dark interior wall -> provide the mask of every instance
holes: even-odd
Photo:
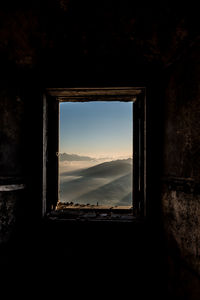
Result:
[[[7,89],[1,90],[1,100],[0,104],[1,106],[0,110],[1,134],[1,142],[0,149],[1,157],[0,164],[1,176],[5,175],[10,176],[18,176],[22,175],[22,161],[23,157],[22,150],[23,152],[22,145],[24,145],[23,140],[23,134],[22,130],[24,123],[24,117],[23,113],[24,109],[24,106],[18,95],[17,89],[12,89],[8,87]]]
[[[188,297],[192,291],[192,295],[198,299],[200,282],[196,280],[192,281],[191,278],[200,273],[199,241],[200,211],[199,165],[200,143],[200,91],[199,78],[200,74],[199,55],[199,42],[194,46],[188,47],[187,53],[170,69],[169,81],[166,88],[164,145],[163,191],[162,202],[165,227],[172,255],[171,268],[176,271],[172,279],[173,285],[177,287],[178,292],[182,297],[185,293]],[[187,275],[194,284],[193,288],[189,287],[187,283]],[[185,282],[184,286],[181,282]]]
[[[171,267],[169,271],[170,277],[176,279],[178,284],[171,284],[171,288],[175,290],[175,285],[181,288],[183,279],[197,284],[199,271],[199,211],[200,207],[199,192],[199,138],[200,134],[199,115],[199,47],[198,43],[199,35],[198,10],[195,6],[175,3],[168,1],[149,3],[145,1],[79,1],[61,0],[35,1],[3,3],[0,13],[1,24],[0,31],[0,60],[1,66],[0,83],[0,174],[2,182],[10,180],[26,183],[26,190],[19,192],[0,192],[0,240],[5,241],[15,229],[14,220],[33,221],[41,205],[42,181],[42,93],[45,87],[92,86],[147,86],[148,146],[147,160],[149,171],[147,183],[151,216],[156,226],[164,224],[167,243],[170,256],[169,263]],[[188,282],[188,293],[192,288]]]
[[[20,100],[18,96],[18,91],[14,88],[5,88],[1,90],[0,113],[0,129],[1,127],[0,136],[1,143],[0,146],[0,178],[1,184],[12,183],[16,183],[21,180],[23,173],[23,163],[22,165],[24,148],[25,145],[23,137],[24,113],[24,105]],[[0,241],[8,241],[9,237],[14,225],[16,217],[16,207],[17,203],[23,194],[19,192],[0,192]]]
[[[41,202],[34,199],[41,199],[42,179],[41,169],[42,163],[42,96],[38,88],[36,92],[31,88],[16,86],[10,82],[3,82],[1,87],[0,116],[0,153],[1,157],[0,162],[0,184],[4,186],[8,184],[15,185],[25,185],[25,189],[9,191],[0,191],[0,239],[2,243],[6,242],[11,238],[12,232],[16,232],[16,227],[18,222],[23,223],[37,218],[41,209]],[[12,81],[12,73],[11,78]]]

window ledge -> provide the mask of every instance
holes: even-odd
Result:
[[[134,215],[132,207],[98,207],[88,206],[80,207],[70,206],[62,209],[58,209],[47,214],[46,217],[51,221],[58,221],[81,222],[106,222],[127,223],[131,223],[139,220],[139,218],[138,217]]]

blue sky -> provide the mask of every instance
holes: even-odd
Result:
[[[60,127],[59,150],[62,154],[63,152],[83,155],[100,158],[98,157],[132,157],[132,145],[133,127],[132,114],[133,104],[130,102],[107,102],[99,101],[97,102],[66,102],[60,103]]]

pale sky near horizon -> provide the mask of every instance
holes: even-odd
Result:
[[[132,157],[133,131],[133,102],[109,102],[98,101],[94,102],[66,102],[60,103],[60,121],[59,144],[59,153],[65,153],[82,155],[96,158],[109,157],[113,158],[117,157],[121,158]]]

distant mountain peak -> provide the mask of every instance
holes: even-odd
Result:
[[[60,161],[93,161],[96,159],[86,156],[81,156],[76,154],[60,153],[59,158]]]

